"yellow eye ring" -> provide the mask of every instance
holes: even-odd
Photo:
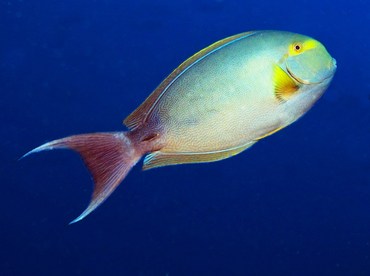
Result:
[[[288,53],[290,56],[294,56],[300,54],[304,51],[303,43],[299,42],[294,42],[296,43],[292,43],[289,47],[289,51]]]
[[[303,51],[303,47],[301,43],[294,43],[293,45],[293,49],[297,54],[302,52]]]

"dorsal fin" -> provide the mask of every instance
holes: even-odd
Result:
[[[178,67],[164,80],[161,83],[150,95],[145,101],[122,122],[131,130],[135,129],[144,123],[146,119],[150,113],[156,103],[165,92],[172,83],[185,71],[198,61],[210,54],[220,49],[226,45],[235,41],[246,37],[251,35],[256,32],[246,32],[237,35],[231,36],[222,40],[218,41],[198,52],[189,58]]]

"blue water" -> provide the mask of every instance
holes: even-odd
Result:
[[[370,275],[370,100],[369,49],[370,6],[367,1],[324,0],[298,1],[191,0],[187,1],[86,1],[34,1],[0,1],[0,105],[1,130],[0,275],[317,275]],[[254,29],[274,29],[291,31],[313,36],[322,42],[339,64],[336,76],[327,92],[311,111],[295,124],[260,142],[251,149],[233,158],[215,163],[168,167],[142,172],[139,166],[135,167],[124,182],[102,206],[80,223],[67,226],[86,207],[92,191],[91,179],[78,156],[70,151],[46,152],[17,161],[25,152],[47,141],[77,133],[124,130],[121,122],[176,66],[192,54],[213,42],[230,35]]]

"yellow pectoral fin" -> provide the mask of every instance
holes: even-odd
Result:
[[[211,162],[221,160],[235,155],[245,150],[258,141],[253,141],[241,146],[225,150],[210,152],[191,153],[183,152],[179,153],[173,152],[164,152],[158,151],[151,153],[145,157],[144,161],[143,170],[151,169],[152,168],[170,165],[182,164],[189,163],[196,163]]]
[[[274,67],[273,74],[274,90],[276,98],[281,101],[286,101],[290,99],[295,93],[299,88],[299,86],[290,75],[283,70],[279,65],[275,64]]]

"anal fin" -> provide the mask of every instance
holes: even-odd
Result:
[[[193,163],[201,163],[217,161],[228,158],[232,156],[236,155],[241,152],[252,146],[257,141],[252,141],[244,145],[225,150],[216,151],[212,152],[200,152],[200,153],[182,152],[178,153],[174,152],[168,152],[156,151],[149,154],[145,157],[144,161],[143,170],[146,170],[158,167],[170,165],[184,164]]]

